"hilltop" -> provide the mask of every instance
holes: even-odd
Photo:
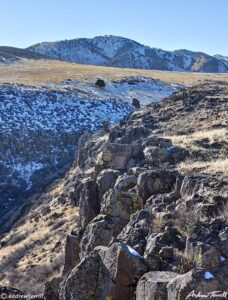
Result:
[[[200,52],[195,52],[187,50],[166,51],[161,49],[153,48],[141,44],[133,40],[117,36],[99,36],[91,39],[83,38],[53,42],[45,42],[37,44],[27,48],[26,50],[37,53],[49,56],[56,59],[61,59],[78,63],[129,68],[154,69],[157,70],[182,71],[203,72],[228,72],[227,61],[220,57],[219,58]]]

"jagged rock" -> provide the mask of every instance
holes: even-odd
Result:
[[[147,242],[146,248],[144,253],[144,257],[147,262],[151,257],[154,258],[154,255],[159,255],[159,254],[163,247],[170,246],[171,246],[180,250],[183,250],[185,246],[183,239],[180,234],[176,229],[168,227],[166,227],[164,232],[162,233],[156,234],[152,234],[148,237]]]
[[[123,176],[119,176],[115,184],[114,189],[125,192],[129,191],[131,189],[136,186],[137,182],[137,177],[133,175],[121,175]]]
[[[213,259],[209,260],[208,263],[212,262],[212,265],[218,265],[218,260],[219,254],[227,259],[227,229],[227,225],[226,221],[219,219],[215,219],[208,224],[202,223],[198,223],[194,230],[193,234],[187,239],[185,253],[191,257],[199,255],[200,249],[203,248],[204,252],[200,255],[209,250],[213,252]]]
[[[113,188],[117,179],[120,174],[121,173],[116,170],[106,169],[100,172],[97,178],[97,180],[99,199],[101,200],[103,195],[111,188]]]
[[[146,245],[146,239],[149,233],[149,232],[151,225],[151,217],[148,211],[143,209],[139,211],[132,215],[128,224],[123,228],[122,232],[118,235],[118,239],[122,240],[123,241],[127,244],[132,247],[141,255],[143,255]]]
[[[201,242],[196,242],[190,243],[189,239],[188,241],[187,239],[186,246],[186,252],[187,256],[191,257],[191,258],[197,266],[198,267],[208,268],[215,267],[221,265],[221,258],[220,260],[221,255],[219,251],[214,247],[211,245],[205,244]]]
[[[144,172],[139,175],[137,183],[139,196],[146,200],[152,195],[158,194],[161,193],[167,193],[171,191],[176,181],[176,174],[175,172],[163,171],[147,171],[145,172]]]
[[[167,300],[180,299],[178,300],[194,299],[197,297],[200,299],[199,297],[206,299],[210,299],[214,298],[219,299],[226,299],[227,297],[228,281],[223,279],[228,278],[228,268],[226,264],[223,267],[211,269],[206,269],[198,268],[194,269],[189,272],[170,281],[167,287],[168,293]],[[217,296],[214,294],[221,295],[216,297]]]
[[[162,248],[159,252],[159,256],[163,258],[164,259],[172,259],[174,254],[174,248],[170,246],[164,246],[166,247],[162,247]]]
[[[98,253],[95,253],[91,255],[84,258],[77,267],[74,268],[63,283],[60,298],[60,300],[66,300],[70,299],[73,300],[96,299],[105,299],[104,296],[106,294],[106,290],[108,281],[108,275],[106,270],[103,264],[102,265],[102,260]]]
[[[146,162],[157,163],[161,163],[167,161],[168,161],[169,157],[169,153],[166,149],[154,146],[149,146],[145,148],[143,152],[144,152],[144,154]]]
[[[122,243],[114,243],[110,248],[104,247],[100,247],[88,256],[84,258],[78,266],[72,270],[68,277],[64,281],[62,290],[60,300],[66,300],[70,299],[74,300],[95,299],[93,300],[110,299],[130,299],[133,297],[138,279],[145,273],[147,269],[142,257],[129,247]]]
[[[141,277],[137,285],[136,294],[136,300],[167,300],[167,285],[170,281],[179,276],[179,274],[178,273],[170,272],[148,272]]]
[[[119,217],[108,216],[104,215],[99,215],[91,221],[88,225],[85,231],[81,241],[81,256],[83,257],[89,254],[95,247],[100,246],[106,246],[109,244],[113,237],[115,237],[120,231],[122,227],[121,226],[121,221]]]
[[[133,97],[132,104],[136,109],[139,109],[140,107],[140,101],[138,99],[134,98]]]
[[[146,168],[134,167],[132,169],[131,167],[128,171],[128,175],[140,176],[138,175],[142,173],[143,172],[147,171],[147,169]]]
[[[74,268],[80,261],[80,256],[79,258],[80,250],[80,237],[78,236],[71,235],[67,235],[66,241],[65,252],[65,260],[64,269],[63,273],[66,274]]]
[[[97,168],[109,168],[119,170],[125,170],[129,167],[130,167],[134,166],[137,160],[139,160],[142,155],[142,150],[141,146],[137,146],[125,144],[114,144],[108,143],[98,159],[97,164]]]
[[[135,250],[123,243],[114,243],[108,250],[101,253],[104,265],[110,274],[110,279],[109,283],[110,289],[110,293],[106,296],[110,296],[110,299],[132,299],[134,295],[135,290],[138,279],[147,271],[147,267],[143,259]]]
[[[110,189],[104,196],[102,201],[101,208],[101,213],[102,213],[106,215],[117,217],[121,217],[122,221],[124,227],[130,219],[131,215],[137,211],[137,210],[141,209],[143,205],[142,200],[137,194],[119,191],[115,189]]]
[[[100,204],[98,199],[98,195],[97,184],[92,179],[88,179],[85,183],[82,191],[79,203],[79,209],[80,225],[83,230],[93,218],[99,214],[100,208]]]
[[[197,179],[197,178],[186,176],[183,181],[180,192],[182,198],[190,198],[199,191],[199,190],[202,186]]]
[[[149,129],[144,127],[145,126],[128,126],[127,129],[117,136],[116,135],[115,142],[122,144],[141,145],[142,147],[142,138],[147,138],[150,133]]]

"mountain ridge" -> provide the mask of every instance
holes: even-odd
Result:
[[[36,44],[25,49],[29,51],[49,56],[53,58],[66,60],[79,63],[117,67],[151,69],[175,71],[211,72],[228,72],[228,67],[226,62],[223,58],[209,55],[202,52],[196,52],[183,49],[172,51],[168,51],[157,48],[146,46],[128,38],[110,35],[106,36],[99,36],[92,38],[80,38],[69,40],[65,40],[53,42],[44,42]]]

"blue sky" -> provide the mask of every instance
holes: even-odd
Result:
[[[228,0],[0,0],[0,26],[1,30],[0,39],[0,45],[8,45],[20,47],[25,47],[38,42],[47,41],[51,41],[81,37],[91,37],[108,34],[118,35],[130,38],[147,45],[170,50],[186,48],[185,49],[202,51],[211,54],[219,54],[228,55]]]

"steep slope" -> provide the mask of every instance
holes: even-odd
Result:
[[[181,86],[168,84],[160,81],[146,78],[131,77],[121,81],[107,82],[106,87],[102,89],[96,86],[91,82],[83,83],[69,80],[59,84],[40,87],[11,84],[0,84],[0,136],[1,140],[0,151],[0,187],[1,191],[0,214],[0,233],[12,225],[13,220],[19,215],[12,213],[16,207],[21,206],[25,199],[34,193],[39,192],[49,183],[63,172],[62,168],[73,161],[79,136],[84,132],[95,132],[107,121],[111,126],[133,110],[132,99],[136,97],[141,100],[141,104],[147,104],[161,99],[177,90]]]
[[[43,54],[58,59],[62,59],[80,63],[110,66],[130,68],[138,68],[177,71],[212,72],[228,72],[228,67],[224,61],[200,52],[194,52],[186,50],[171,51],[165,51],[160,49],[148,47],[129,39],[115,36],[102,36],[91,39],[84,38],[54,42],[46,42],[34,45],[28,48],[27,50],[37,53]]]
[[[1,147],[0,145],[1,187],[1,213],[0,230],[4,231],[6,223],[13,208],[19,205],[21,201],[32,193],[52,180],[54,175],[66,164],[73,160],[78,138],[83,131],[94,131],[101,127],[104,121],[108,120],[110,124],[115,123],[133,109],[129,104],[115,98],[109,99],[105,97],[88,94],[75,88],[66,86],[53,88],[5,84],[0,86],[0,95],[1,99],[0,108],[0,125]]]
[[[31,292],[31,286],[35,285],[34,277],[40,285],[34,290],[42,293],[41,286],[46,280],[54,275],[59,276],[45,285],[45,300],[91,299],[131,299],[135,293],[137,300],[153,296],[157,291],[162,299],[176,299],[185,300],[192,290],[206,293],[219,290],[227,290],[227,248],[228,239],[227,208],[227,179],[223,165],[227,166],[227,101],[228,89],[226,83],[215,82],[184,89],[162,101],[133,112],[109,130],[81,136],[78,146],[76,161],[63,180],[53,185],[24,219],[3,238],[0,253],[5,255],[1,269],[2,279],[1,284],[22,288],[23,292]],[[71,231],[66,240],[66,253],[63,274],[59,272],[61,263],[57,257],[63,253],[62,239],[67,229]],[[191,164],[198,161],[208,163],[183,172],[178,171],[182,162]],[[40,272],[45,264],[49,257],[48,272]],[[19,238],[18,247],[13,249],[14,235]],[[63,217],[65,222],[59,228],[58,223]],[[166,283],[150,285],[151,281]],[[36,228],[29,226],[31,218]],[[27,232],[26,236],[19,237],[21,232]],[[74,226],[72,220],[78,216]],[[60,210],[67,212],[61,216]],[[79,207],[79,216],[75,208]],[[181,146],[174,143],[183,142]],[[42,227],[43,235],[38,229]],[[53,271],[49,272],[52,265]],[[15,271],[17,276],[13,277]]]
[[[8,64],[12,63],[17,62],[22,59],[32,59],[36,60],[43,59],[51,59],[51,57],[47,57],[46,55],[38,54],[40,53],[35,53],[28,51],[27,50],[13,47],[4,46],[0,46],[0,64]]]

